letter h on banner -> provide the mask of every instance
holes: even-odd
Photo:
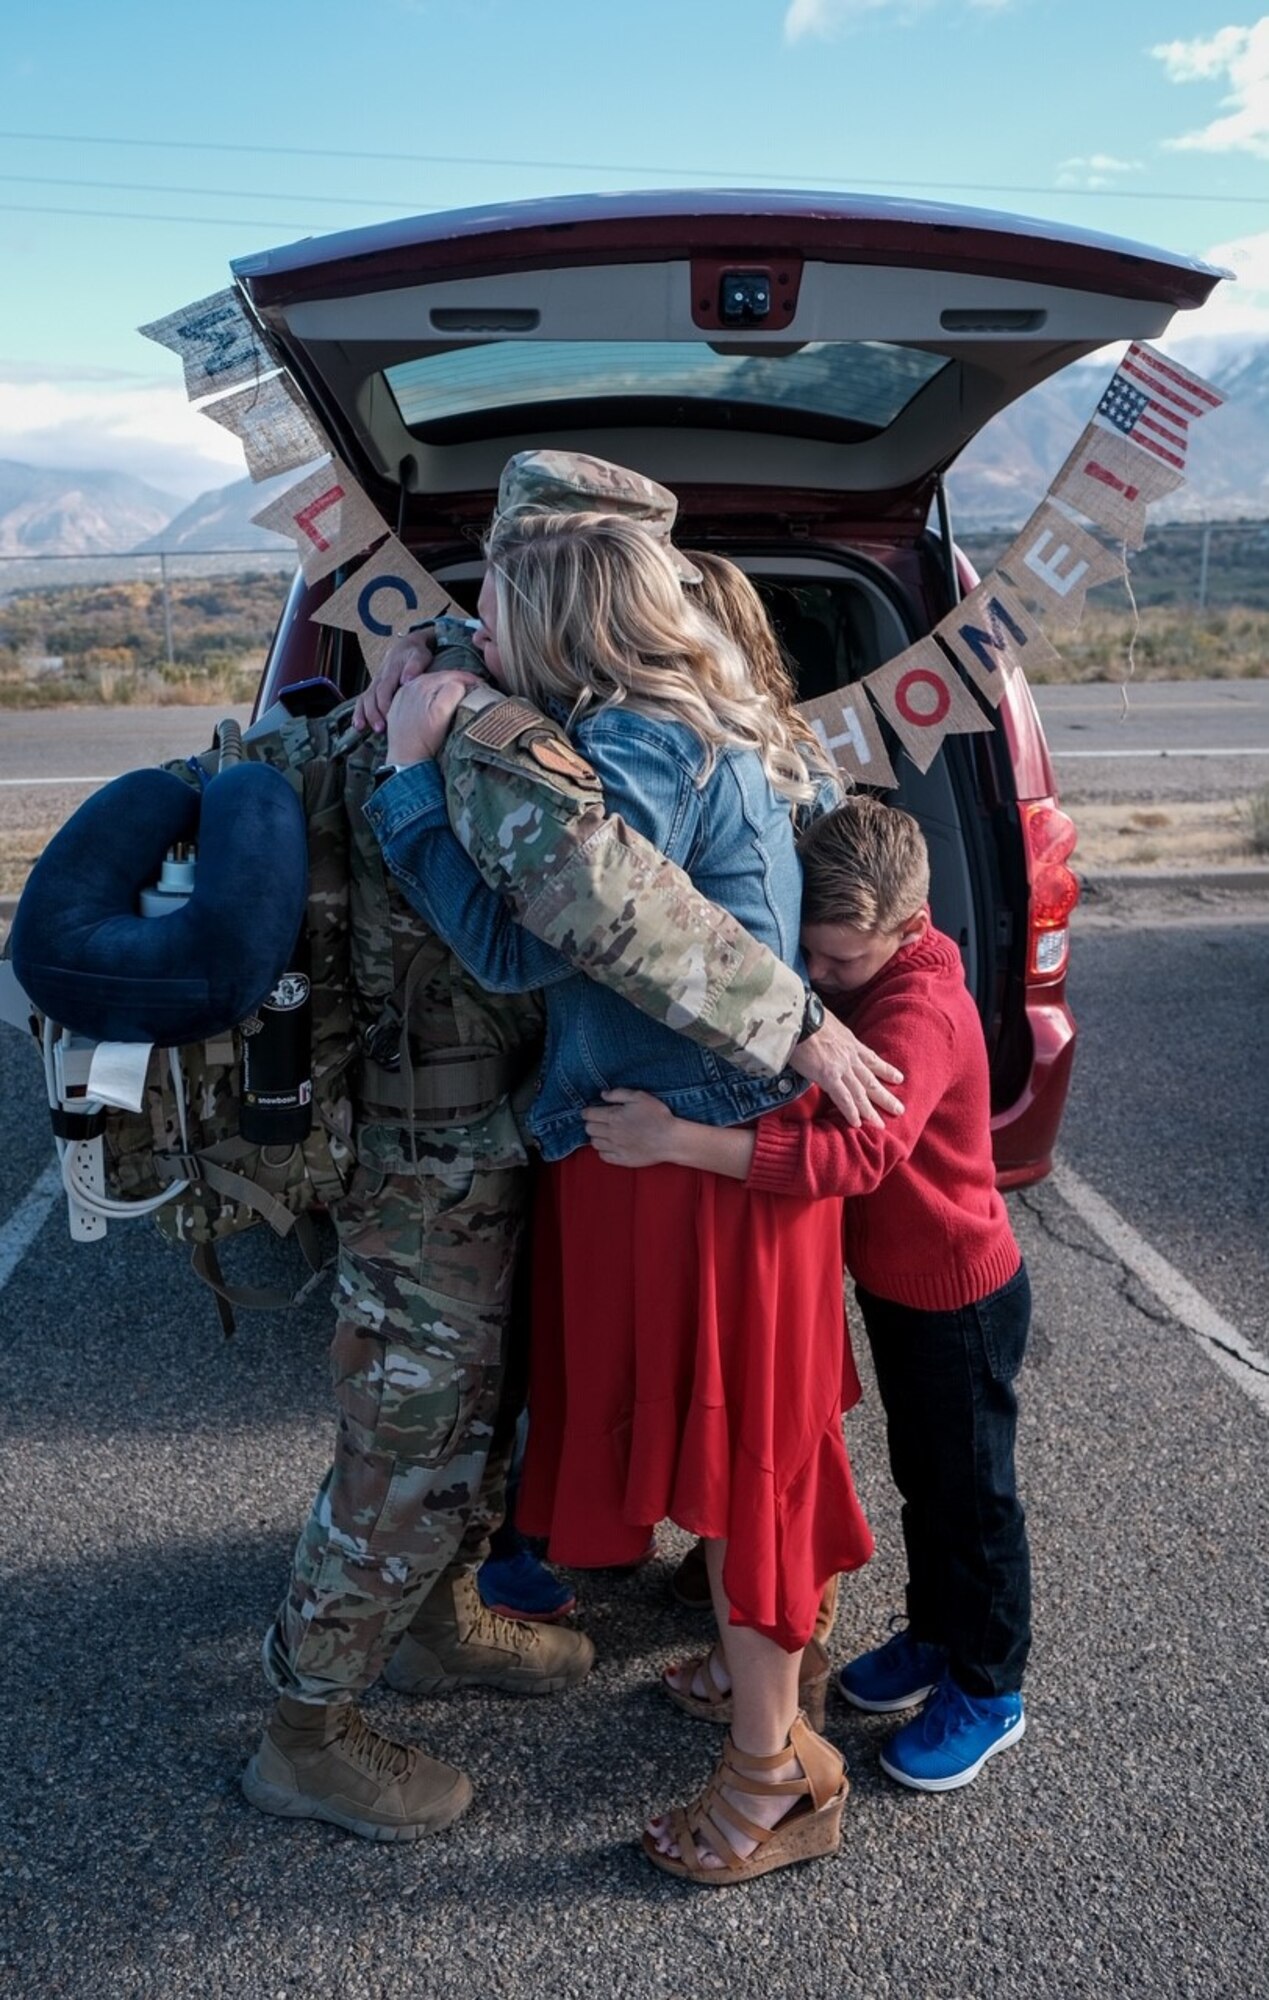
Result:
[[[857,785],[892,790],[896,780],[882,736],[866,696],[860,690],[844,688],[799,706],[798,713],[807,722],[842,772]]]

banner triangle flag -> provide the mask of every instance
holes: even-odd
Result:
[[[842,772],[858,785],[892,790],[897,782],[878,723],[861,685],[843,687],[797,708]]]
[[[1010,674],[1057,664],[1060,657],[1019,596],[1002,576],[992,573],[964,598],[955,611],[946,615],[936,628],[936,635],[968,675],[976,688],[993,707],[1000,705]]]
[[[241,440],[250,477],[256,481],[299,468],[329,453],[330,447],[288,376],[277,374],[199,407],[202,413],[227,429]]]
[[[410,554],[394,535],[387,540],[313,615],[313,621],[352,632],[358,637],[368,668],[373,672],[394,638],[454,608],[450,594]]]
[[[191,401],[270,373],[276,365],[246,313],[237,292],[230,287],[139,328],[138,332],[175,352],[182,361],[187,395]]]
[[[1060,501],[1107,531],[1128,548],[1136,551],[1144,545],[1147,507],[1185,483],[1181,473],[1138,449],[1129,439],[1089,423],[1051,485],[1049,499]]]
[[[1122,558],[1097,540],[1046,498],[1008,549],[999,558],[998,567],[1047,627],[1070,629],[1079,625],[1089,589],[1122,574]]]
[[[256,525],[290,537],[296,544],[305,581],[313,584],[388,535],[390,528],[341,462],[332,458],[268,503],[250,518]]]
[[[1091,423],[1096,427],[1124,437],[1179,474],[1184,472],[1191,425],[1223,404],[1223,396],[1201,378],[1148,345],[1133,343],[1127,350],[1100,401]]]
[[[947,735],[990,732],[994,726],[961,682],[952,665],[934,637],[929,636],[873,672],[862,683],[884,716],[889,720],[919,772],[927,772]]]

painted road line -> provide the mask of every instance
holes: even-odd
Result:
[[[29,777],[0,779],[0,787],[6,788],[36,786],[66,786],[102,784],[112,782],[110,776],[72,776],[68,777]]]
[[[52,1207],[64,1192],[59,1163],[53,1160],[47,1167],[9,1217],[0,1227],[0,1292],[4,1289],[24,1255],[36,1238]]]
[[[1177,1271],[1062,1159],[1053,1163],[1052,1182],[1060,1195],[1121,1262],[1152,1291],[1173,1317],[1192,1335],[1209,1360],[1239,1386],[1264,1413],[1269,1416],[1269,1358],[1262,1354]]]
[[[1067,759],[1100,759],[1187,758],[1269,757],[1269,746],[1220,749],[1197,748],[1177,749],[1162,748],[1146,749],[1138,748],[1118,750],[1100,749],[1058,750],[1049,745],[1050,755],[1054,760]]]

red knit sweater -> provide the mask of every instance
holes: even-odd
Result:
[[[881,1298],[926,1311],[953,1310],[985,1297],[1013,1276],[1022,1261],[995,1181],[990,1142],[988,1068],[981,1024],[965,985],[959,953],[950,939],[931,928],[913,944],[901,949],[841,1012],[858,1038],[903,1071],[905,1112],[879,1126],[849,1127],[831,1104],[816,1090],[759,1120],[748,1184],[763,1191],[805,1197],[844,1195],[845,1263],[858,1283]]]

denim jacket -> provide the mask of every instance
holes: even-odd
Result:
[[[407,767],[384,781],[366,808],[386,860],[408,898],[475,976],[492,990],[546,989],[547,1039],[540,1086],[524,1122],[546,1159],[560,1158],[588,1142],[580,1111],[616,1085],[644,1089],[663,1099],[680,1116],[721,1126],[743,1122],[793,1098],[805,1087],[790,1070],[773,1079],[753,1077],[638,1011],[618,995],[576,972],[561,955],[523,930],[477,872],[449,828],[442,776],[433,763]],[[722,751],[704,780],[705,750],[691,730],[678,723],[621,706],[581,720],[570,733],[601,779],[608,811],[620,815],[688,873],[699,892],[722,905],[787,963],[802,971],[797,944],[801,884],[789,807],[772,789],[755,753]]]

